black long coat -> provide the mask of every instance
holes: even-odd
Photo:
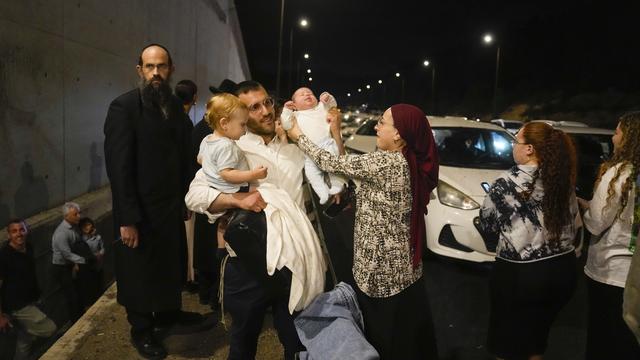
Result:
[[[213,274],[219,274],[219,269],[218,262],[216,258],[216,252],[217,244],[216,240],[217,234],[217,226],[209,223],[206,215],[195,213],[194,236],[194,268],[201,272],[205,272]],[[196,124],[192,131],[192,159],[194,167],[199,169],[201,166],[197,163],[196,159],[199,152],[199,147],[202,140],[208,135],[213,132],[204,119],[204,118]],[[219,275],[215,275],[216,281]]]
[[[104,126],[105,140],[105,160],[112,191],[114,223],[118,235],[120,226],[137,225],[140,243],[134,250],[117,241],[114,246],[115,260],[115,272],[118,289],[118,302],[132,311],[149,312],[176,310],[181,307],[181,288],[185,261],[182,249],[186,240],[183,218],[184,196],[187,190],[191,172],[190,153],[191,124],[177,99],[173,99],[168,120],[163,118],[159,109],[143,105],[137,88],[116,98],[110,105]]]

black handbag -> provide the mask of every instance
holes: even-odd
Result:
[[[239,262],[245,270],[253,276],[258,282],[262,283],[267,291],[274,295],[283,294],[287,294],[290,287],[291,279],[291,272],[287,269],[278,270],[271,276],[267,273],[266,264],[267,227],[265,214],[263,211],[258,213],[245,210],[235,210],[232,215],[227,226],[224,237],[227,242],[236,254]]]

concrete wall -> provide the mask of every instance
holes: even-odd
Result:
[[[194,80],[200,89],[199,103],[190,115],[195,122],[203,116],[203,106],[209,94],[208,85],[217,85],[225,78],[240,81],[250,77],[233,0],[115,0],[111,1],[89,0],[0,0],[0,180],[0,228],[12,217],[29,217],[108,183],[104,166],[102,127],[108,106],[112,99],[135,86],[137,79],[135,68],[140,50],[146,43],[155,42],[163,44],[171,50],[176,68],[172,84],[185,78]]]

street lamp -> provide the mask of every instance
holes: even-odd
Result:
[[[396,78],[400,78],[401,82],[401,101],[404,101],[405,94],[404,96],[405,90],[405,79],[403,76],[401,79],[401,74],[398,72],[396,72],[395,75]]]
[[[284,15],[285,4],[285,0],[281,0],[280,18],[278,44],[278,57],[277,64],[276,87],[276,94],[280,97],[280,89],[281,69],[282,47],[282,42]]]
[[[312,82],[313,80],[312,76],[311,78],[310,76],[308,79],[309,82]]]
[[[347,97],[351,97],[351,93],[347,93]]]
[[[293,92],[292,91],[293,69],[293,51],[294,53],[293,44],[293,38],[295,26],[292,26],[290,30],[289,43],[289,65],[288,70],[289,74],[288,85],[289,93]],[[310,22],[305,18],[301,18],[298,22],[298,26],[302,29],[308,29]]]
[[[366,89],[370,89],[370,85],[367,84],[366,87]]]
[[[378,84],[382,84],[384,82],[382,80],[378,80]]]
[[[358,92],[362,92],[362,89],[360,88],[357,89]]]
[[[427,59],[423,61],[423,66],[426,68],[431,67],[431,87],[432,107],[432,111],[435,113],[436,104],[435,99],[436,99],[435,95],[435,65],[430,63]]]
[[[306,73],[307,72],[309,75],[311,73],[311,69],[307,69]]]
[[[500,47],[499,44],[496,48],[496,55],[495,76],[493,96],[493,111],[492,116],[497,116],[497,96],[498,78],[499,74],[500,52]],[[492,34],[485,34],[483,37],[483,41],[486,45],[490,45],[494,40]]]
[[[297,84],[300,83],[301,71],[301,62],[299,58],[298,59],[296,62],[296,76],[295,80]],[[308,60],[310,57],[311,56],[307,53],[304,53],[302,57],[303,57],[304,60]]]

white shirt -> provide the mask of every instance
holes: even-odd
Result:
[[[259,183],[268,183],[274,185],[288,193],[295,203],[304,209],[303,191],[302,186],[303,178],[304,156],[296,145],[283,142],[276,136],[267,144],[265,144],[263,138],[250,132],[248,132],[238,140],[237,144],[245,154],[250,170],[262,165],[267,168],[267,178],[259,180]]]
[[[266,145],[263,138],[257,135],[248,132],[236,142],[245,155],[250,169],[261,165],[267,167],[267,178],[259,180],[259,183],[269,183],[286,192],[300,207],[304,209],[303,191],[302,187],[304,160],[304,155],[295,144],[282,143],[277,136]],[[206,214],[212,222],[225,212],[211,214],[206,211],[212,202],[216,199],[221,192],[208,186],[204,173],[200,170],[196,174],[194,179],[190,185],[189,191],[185,197],[186,206],[191,210],[200,213]]]
[[[617,215],[620,208],[621,189],[623,184],[631,174],[631,166],[627,166],[621,173],[614,187],[615,193],[610,202],[610,206],[604,209],[607,202],[607,191],[610,183],[621,164],[617,164],[605,172],[596,188],[592,199],[589,203],[589,208],[584,214],[583,219],[585,226],[593,235],[588,252],[588,258],[584,270],[586,275],[596,281],[615,286],[624,287],[631,261],[632,253],[629,249],[633,217],[635,186],[631,188],[627,203],[621,214],[621,219]]]

